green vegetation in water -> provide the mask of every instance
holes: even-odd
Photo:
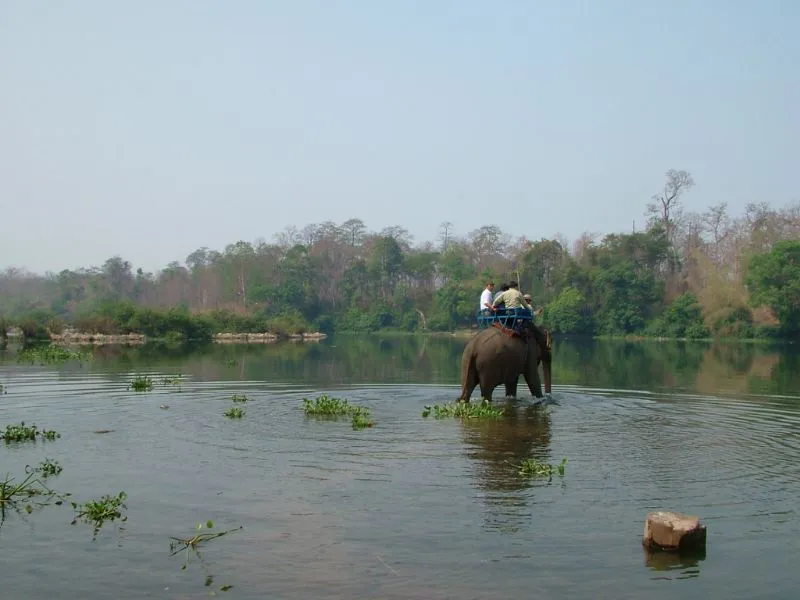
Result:
[[[7,443],[29,441],[35,441],[37,436],[49,442],[61,437],[57,432],[50,430],[39,430],[36,425],[26,426],[23,421],[18,425],[7,425],[4,433],[0,434],[0,439],[2,439]]]
[[[422,413],[422,417],[427,418],[433,411],[435,419],[439,419],[451,417],[464,418],[481,418],[485,419],[490,418],[501,418],[505,413],[505,409],[493,406],[490,402],[483,400],[479,403],[472,403],[460,402],[446,403],[442,405],[426,405]]]
[[[91,354],[84,351],[78,352],[53,344],[47,345],[39,345],[27,347],[19,351],[17,359],[18,362],[26,362],[31,364],[38,363],[42,365],[47,364],[61,363],[70,360],[77,360],[81,362],[85,361],[91,358]]]
[[[557,474],[562,477],[564,477],[567,458],[563,458],[560,464],[556,465],[541,462],[533,458],[523,460],[519,465],[514,465],[518,470],[519,474],[528,477],[543,477],[552,478],[553,475]]]
[[[63,471],[63,467],[57,461],[47,458],[36,467],[26,466],[26,473],[40,473],[42,478],[46,478],[51,476],[55,476],[59,474]]]
[[[0,393],[5,394],[7,394],[7,388],[4,387],[3,384],[0,384]]]
[[[361,429],[374,426],[374,422],[370,418],[371,412],[369,408],[350,404],[348,400],[323,395],[316,398],[313,402],[307,398],[303,398],[304,411],[306,415],[314,416],[327,417],[351,416],[353,429]]]
[[[374,422],[370,418],[370,409],[363,407],[354,407],[356,410],[352,414],[352,428],[356,430],[374,426]]]
[[[129,383],[129,389],[139,392],[148,391],[152,391],[153,387],[153,383],[152,379],[148,376],[138,376]]]
[[[0,481],[0,524],[4,520],[8,509],[19,509],[19,504],[25,501],[24,510],[28,513],[32,512],[34,506],[44,506],[54,503],[60,506],[63,502],[63,498],[70,494],[59,494],[49,488],[36,476],[35,472],[29,472],[26,478],[19,483],[14,483],[14,478],[7,474],[4,479]]]
[[[167,375],[161,378],[161,385],[165,387],[170,386],[178,386],[178,391],[182,391],[180,387],[183,382],[183,377],[180,373],[176,375]]]
[[[248,399],[246,395],[234,394],[232,397],[232,401],[235,403],[244,403],[248,401]]]
[[[321,415],[330,416],[349,415],[353,414],[360,408],[349,404],[348,400],[323,395],[316,398],[313,402],[307,398],[303,399],[304,409],[305,415]]]
[[[245,414],[244,410],[238,407],[231,407],[225,411],[224,416],[231,418],[242,418]]]
[[[181,566],[181,570],[186,570],[189,562],[190,552],[195,552],[202,565],[202,556],[199,551],[198,546],[203,543],[216,539],[239,530],[243,529],[243,525],[233,529],[218,532],[198,533],[189,538],[182,538],[170,536],[170,556],[174,556],[180,552],[186,551],[184,564]],[[214,527],[213,521],[209,520],[204,524],[199,522],[196,526],[196,530],[200,531],[204,528],[211,529]],[[209,587],[214,583],[214,576],[207,571],[204,586]],[[229,591],[234,586],[227,584],[220,587],[220,591]]]
[[[73,508],[77,513],[71,524],[76,524],[79,519],[88,523],[92,523],[94,527],[93,536],[96,536],[100,529],[106,521],[114,521],[119,518],[124,523],[127,519],[127,515],[123,516],[122,511],[126,510],[127,506],[123,503],[128,495],[123,491],[115,496],[109,495],[105,495],[95,500],[90,501],[84,504],[71,503]]]

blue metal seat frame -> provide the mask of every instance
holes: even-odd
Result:
[[[503,326],[515,330],[517,325],[524,321],[532,322],[534,321],[531,309],[521,308],[502,308],[493,313],[487,309],[480,310],[477,315],[477,324],[480,329],[491,327],[494,323],[498,323]]]

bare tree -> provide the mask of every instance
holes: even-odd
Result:
[[[452,222],[448,221],[443,221],[440,225],[440,229],[439,240],[442,242],[441,249],[442,252],[446,251],[450,240],[453,224]]]
[[[575,240],[572,246],[572,254],[575,260],[579,262],[585,257],[599,235],[598,233],[584,232]]]
[[[670,242],[674,242],[676,223],[681,218],[681,204],[680,199],[683,193],[694,186],[693,178],[687,171],[671,169],[666,172],[667,179],[662,192],[652,197],[652,202],[648,204],[646,213],[650,227],[659,224],[663,226]]]
[[[702,216],[702,220],[704,227],[710,238],[711,248],[711,258],[715,265],[720,266],[723,256],[722,245],[731,232],[730,227],[730,219],[727,212],[727,203],[724,202],[710,207]]]

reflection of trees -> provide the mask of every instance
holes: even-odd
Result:
[[[713,394],[723,390],[742,392],[767,391],[775,393],[798,388],[797,351],[785,346],[780,348],[748,343],[720,343],[671,341],[667,342],[576,339],[557,339],[554,345],[553,378],[555,385],[575,385],[616,389],[650,389],[662,387],[674,388],[678,387]]]
[[[320,342],[282,342],[263,344],[204,344],[172,347],[166,345],[124,346],[112,345],[90,348],[97,359],[91,367],[93,371],[110,373],[147,371],[180,372],[199,380],[249,380],[311,383],[317,387],[356,383],[415,383],[456,385],[460,379],[460,358],[467,339],[411,335],[368,335],[336,335]],[[762,344],[686,342],[640,342],[559,338],[554,344],[553,385],[576,385],[589,388],[636,389],[680,388],[716,395],[722,390],[730,392],[782,394],[799,388],[798,349],[785,345],[777,347]]]
[[[318,342],[282,342],[262,344],[208,344],[173,347],[151,344],[140,346],[107,345],[91,349],[98,360],[93,368],[108,372],[131,372],[144,371],[179,372],[200,380],[227,380],[300,381],[322,386],[330,384],[405,382],[457,384],[459,380],[460,357],[466,340],[423,336],[340,335]]]
[[[550,461],[551,420],[548,410],[542,407],[527,406],[522,408],[512,408],[506,416],[497,420],[468,420],[463,422],[462,429],[468,456],[474,460],[478,488],[486,492],[487,516],[493,526],[509,527],[509,523],[529,516],[525,494],[520,493],[533,485],[533,481],[518,474],[517,465],[526,458],[536,458],[543,461]]]
[[[653,385],[691,385],[698,371],[705,346],[700,343],[677,343],[635,342],[616,340],[560,339],[554,344],[553,377],[555,384],[571,384],[618,389],[649,387]]]

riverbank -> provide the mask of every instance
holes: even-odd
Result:
[[[48,332],[50,342],[65,345],[93,345],[97,346],[114,344],[125,345],[143,345],[149,342],[166,341],[177,341],[181,342],[189,340],[173,340],[169,338],[153,338],[140,333],[133,332],[125,334],[110,334],[80,331],[75,329],[66,329],[60,333]],[[318,342],[328,337],[326,333],[318,332],[280,334],[269,332],[245,333],[221,332],[212,335],[210,342],[222,344],[236,344],[271,343],[283,340],[295,342]],[[7,337],[12,339],[24,337],[20,328],[12,328],[7,331]]]

